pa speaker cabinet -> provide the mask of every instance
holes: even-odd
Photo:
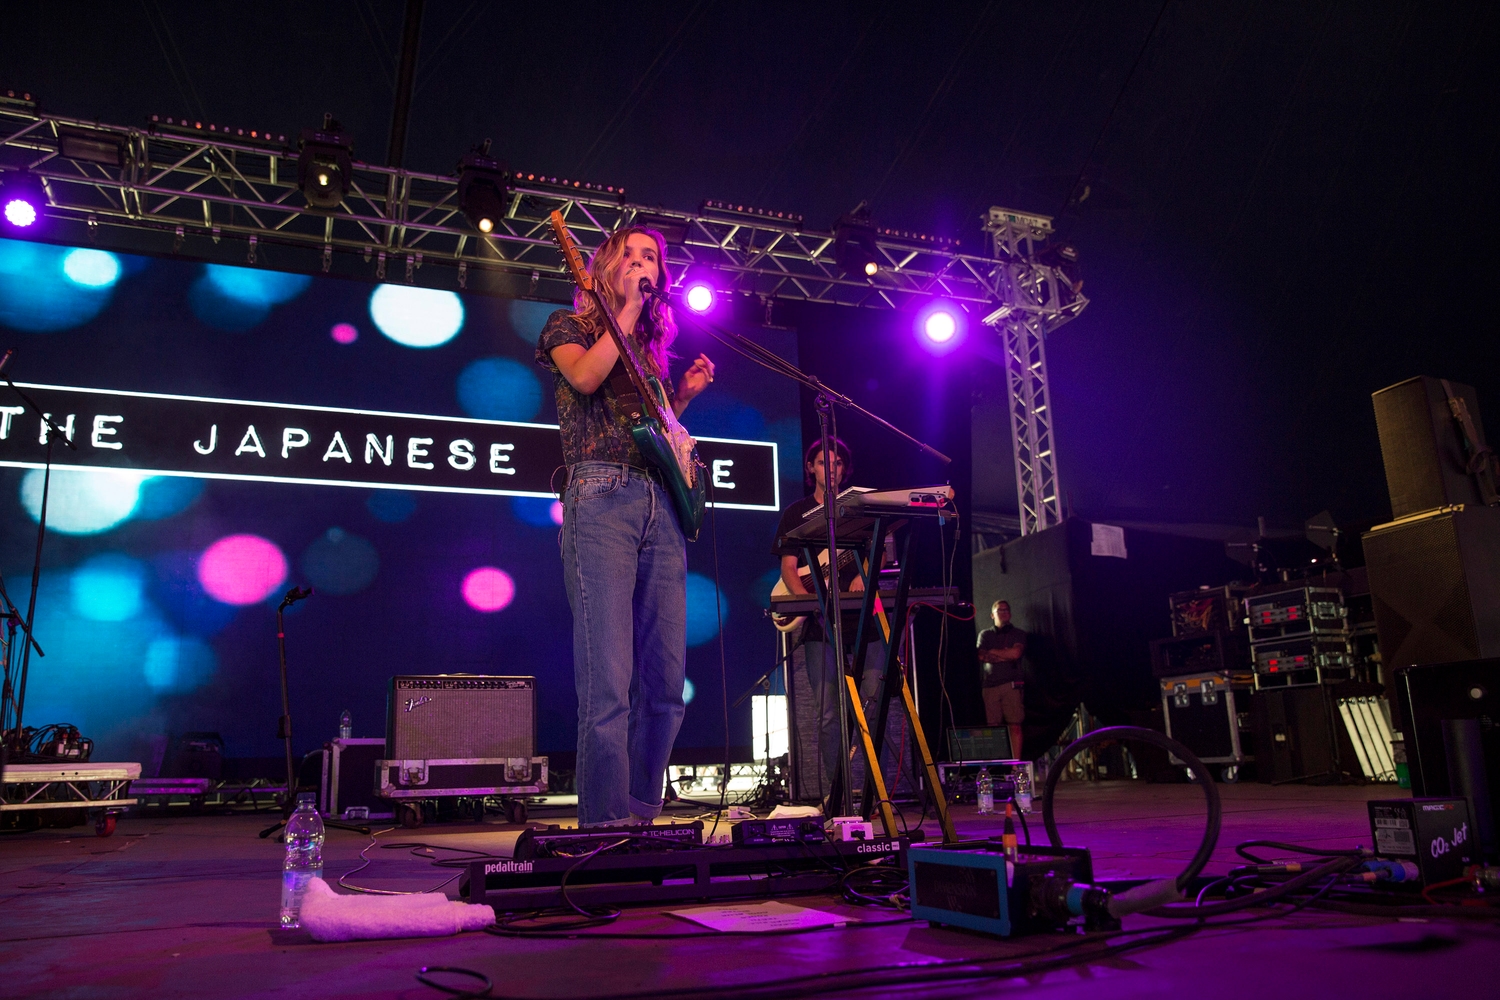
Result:
[[[1372,397],[1394,519],[1448,505],[1482,503],[1474,479],[1466,472],[1468,459],[1441,380],[1422,375],[1375,392]],[[1464,401],[1479,439],[1475,446],[1484,446],[1484,432],[1474,388],[1449,381],[1456,397]]]
[[[1257,691],[1253,697],[1252,722],[1255,734],[1257,773],[1262,782],[1277,784],[1306,780],[1331,782],[1339,779],[1338,743],[1331,716],[1327,687],[1319,685]]]
[[[1362,537],[1382,659],[1386,674],[1405,666],[1500,656],[1500,509],[1465,506],[1380,525]]]
[[[524,677],[449,674],[392,677],[389,693],[386,740],[388,760],[407,760],[528,758],[534,756],[536,739],[535,677]]]

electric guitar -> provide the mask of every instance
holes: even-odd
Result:
[[[549,220],[575,284],[593,298],[620,353],[620,364],[629,379],[612,379],[617,410],[625,415],[634,441],[646,461],[662,472],[663,483],[674,504],[685,537],[693,542],[700,532],[705,507],[706,486],[695,442],[674,414],[660,381],[643,362],[634,343],[623,334],[585,266],[583,257],[559,210],[551,212]]]
[[[805,620],[806,616],[791,616],[779,614],[773,611],[770,616],[775,627],[782,632],[791,632]],[[849,571],[854,567],[855,552],[851,550],[841,550],[839,558],[839,575],[841,580],[849,575]],[[771,592],[773,603],[776,598],[788,596],[792,594],[783,579],[778,578]],[[798,574],[806,589],[811,593],[811,566],[798,567]],[[826,583],[828,579],[827,567],[828,561],[828,551],[824,549],[818,553],[820,573]],[[852,589],[859,579],[856,573],[848,585]]]

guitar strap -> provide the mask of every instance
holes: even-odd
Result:
[[[611,403],[617,417],[622,417],[629,423],[633,424],[640,420],[644,412],[644,405],[622,361],[618,360],[606,380],[611,389],[613,396]]]

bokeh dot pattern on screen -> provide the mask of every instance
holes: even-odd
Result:
[[[686,642],[689,647],[701,645],[715,638],[718,633],[720,619],[716,617],[716,609],[726,620],[730,611],[728,600],[709,577],[689,571],[686,582]]]
[[[366,498],[365,505],[367,509],[377,520],[387,523],[401,523],[410,518],[417,511],[418,501],[414,492],[399,490],[375,490]]]
[[[464,600],[472,609],[486,613],[499,611],[510,605],[515,596],[515,585],[511,576],[498,568],[486,566],[471,570],[464,578],[461,589]]]
[[[105,553],[90,558],[72,572],[71,579],[72,605],[76,613],[92,621],[122,621],[135,617],[142,609],[146,574],[144,566],[136,560],[117,553]]]
[[[465,413],[471,417],[496,420],[531,421],[536,415],[542,400],[541,384],[533,371],[534,367],[509,358],[488,357],[475,360],[464,368],[457,379],[457,398]]]
[[[454,292],[417,287],[382,284],[370,295],[369,308],[371,319],[383,335],[400,345],[415,348],[433,348],[447,343],[459,333],[464,323],[465,313],[463,303]]]
[[[98,257],[72,258],[81,251],[38,243],[0,239],[0,326],[33,333],[46,333],[72,329],[93,319],[109,304],[119,273],[119,262],[113,255],[97,251],[82,251],[88,254],[100,254],[115,261],[115,277],[105,282],[105,263]],[[67,268],[70,259],[78,277],[69,274]]]
[[[524,523],[538,527],[549,528],[556,527],[562,523],[562,511],[561,504],[550,497],[511,497],[510,502],[515,517]]]
[[[67,252],[62,263],[64,273],[75,284],[89,288],[109,288],[115,284],[121,273],[120,259],[113,254],[100,250],[79,248]]]
[[[332,527],[310,544],[303,554],[300,567],[318,592],[334,595],[350,595],[362,591],[373,582],[378,572],[380,560],[374,545],[366,539],[337,527]]]
[[[134,513],[135,518],[143,520],[160,520],[172,517],[190,508],[201,496],[205,487],[205,480],[187,476],[153,476],[146,479],[141,485],[139,501]]]
[[[142,476],[129,471],[53,469],[47,492],[47,530],[70,535],[90,535],[108,531],[130,518],[136,509],[141,494]],[[23,476],[20,489],[22,506],[34,522],[39,520],[43,490],[44,470],[31,469]]]
[[[198,579],[204,590],[216,600],[229,605],[250,605],[265,600],[286,580],[288,569],[287,560],[279,547],[268,539],[252,534],[236,534],[221,538],[209,546],[199,558],[197,566]]]

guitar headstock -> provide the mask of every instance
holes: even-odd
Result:
[[[550,213],[549,220],[575,284],[585,291],[593,291],[593,279],[587,270],[583,256],[576,241],[568,229],[560,211],[555,210]]]

